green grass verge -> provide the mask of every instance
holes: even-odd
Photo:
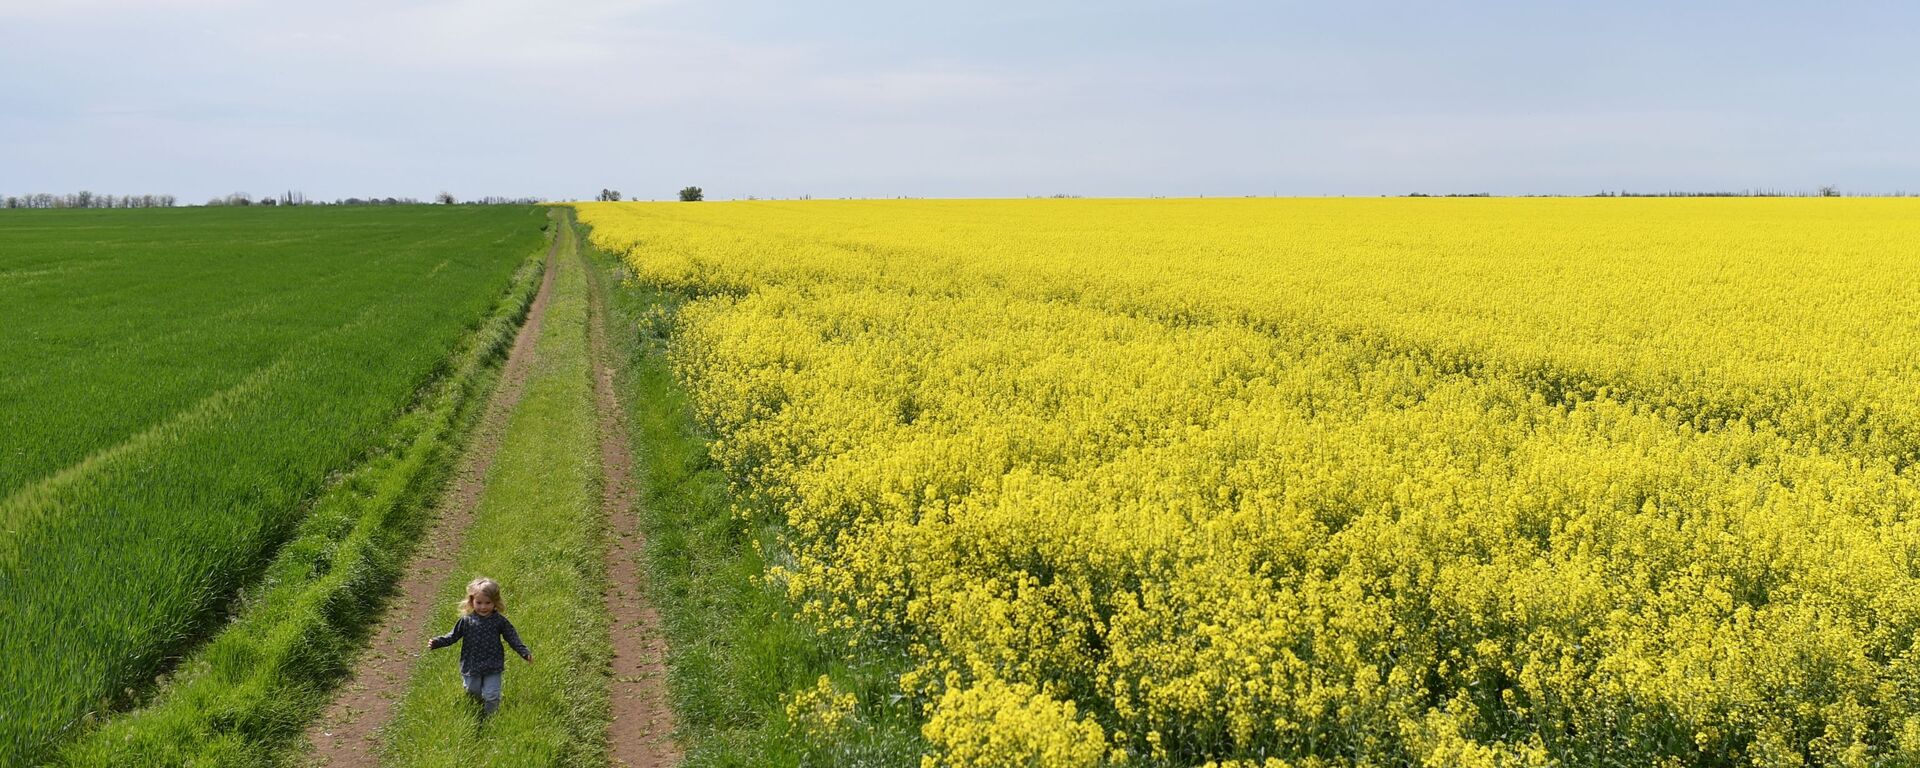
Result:
[[[506,612],[536,658],[528,665],[509,653],[501,709],[483,722],[459,685],[457,647],[426,654],[416,666],[394,719],[386,728],[385,758],[392,766],[604,766],[607,707],[608,629],[603,605],[605,524],[600,511],[600,466],[588,351],[586,278],[564,238],[555,264],[559,269],[522,398],[513,412],[458,558],[458,568],[442,589],[441,607],[431,620],[436,634],[453,625],[456,604],[470,579],[484,574],[501,582]]]
[[[690,297],[634,281],[623,260],[594,250],[580,236],[606,316],[608,344],[619,370],[616,382],[632,428],[636,478],[644,498],[640,521],[647,539],[643,562],[668,640],[671,694],[689,767],[917,765],[924,746],[910,708],[897,698],[899,662],[829,645],[811,629],[796,621],[787,600],[764,581],[768,557],[778,557],[783,518],[735,499],[709,455],[710,434],[698,422],[667,361],[677,313]],[[828,734],[790,722],[788,705],[794,692],[813,688],[824,674],[837,690],[857,696],[856,716],[847,727]]]
[[[520,270],[486,322],[463,343],[443,376],[424,392],[415,407],[395,422],[389,442],[321,495],[291,541],[279,552],[232,622],[182,663],[144,706],[109,720],[63,746],[54,762],[71,766],[172,765],[255,766],[269,763],[327,703],[329,693],[343,676],[420,531],[498,377],[500,366],[541,280],[538,254]]]

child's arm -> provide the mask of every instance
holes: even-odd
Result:
[[[514,626],[502,616],[502,634],[508,644],[521,656],[528,662],[532,662],[532,656],[529,650],[520,639]]]
[[[453,644],[463,638],[466,622],[462,619],[457,619],[451,631],[447,634],[429,639],[429,650],[442,648]]]

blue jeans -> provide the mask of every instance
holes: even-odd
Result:
[[[463,674],[462,679],[468,695],[481,699],[483,707],[483,714],[492,714],[497,708],[501,697],[502,671],[483,674]]]

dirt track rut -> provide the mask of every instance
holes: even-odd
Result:
[[[601,280],[590,280],[589,331],[604,483],[602,505],[608,522],[610,543],[606,555],[608,590],[605,596],[612,644],[611,716],[608,729],[609,755],[614,766],[649,768],[677,765],[683,757],[673,739],[674,721],[666,690],[666,645],[657,610],[645,592],[639,561],[645,542],[638,523],[639,494],[635,486],[629,434],[615,384],[615,370],[606,341],[606,298]],[[571,239],[569,243],[582,269],[594,269]],[[569,229],[563,236],[574,237]]]

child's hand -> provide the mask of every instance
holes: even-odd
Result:
[[[534,660],[532,654],[527,654],[524,658],[528,663],[532,663]]]

